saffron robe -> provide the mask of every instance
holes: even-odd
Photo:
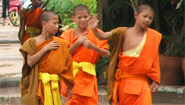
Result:
[[[75,80],[75,85],[73,89],[73,93],[74,93],[72,98],[68,103],[67,101],[66,105],[80,104],[78,105],[97,105],[98,103],[98,98],[97,81],[96,76],[92,75],[89,74],[80,70],[76,76],[75,77],[74,82]],[[96,64],[100,56],[98,53],[93,50],[85,48],[83,45],[81,45],[73,52],[72,56],[73,60],[77,62],[77,63],[84,62],[88,62],[92,64]],[[87,39],[89,40],[97,46],[97,47],[105,49],[109,49],[108,40],[102,41],[101,41],[95,36],[90,28],[88,28],[89,31],[87,35]],[[70,29],[62,34],[60,37],[65,39],[66,40],[70,43],[70,45],[74,44],[81,35],[84,35],[82,34],[78,35],[77,37],[73,38],[74,34],[74,29]],[[65,92],[67,90],[60,90]]]
[[[68,87],[71,88],[74,86],[74,79],[72,69],[72,61],[73,61],[70,53],[69,52],[69,43],[66,41],[56,37],[53,37],[52,40],[48,40],[39,44],[36,47],[36,43],[34,38],[31,38],[28,40],[21,46],[20,51],[24,59],[22,71],[22,76],[20,84],[21,94],[24,105],[40,105],[39,100],[40,98],[42,103],[43,99],[43,90],[41,90],[41,88],[38,89],[38,86],[41,87],[42,83],[38,81],[38,72],[46,72],[52,74],[58,74]],[[52,50],[45,53],[39,62],[35,64],[31,67],[28,66],[27,61],[27,53],[33,55],[39,51],[40,49],[44,47],[44,45],[54,40],[57,40],[60,45],[59,49],[55,50]],[[38,99],[37,93],[39,94],[39,98]]]
[[[18,35],[18,37],[21,43],[21,45],[28,39],[30,34],[28,33],[26,33],[26,28],[29,27],[34,27],[41,30],[42,29],[41,22],[41,16],[44,11],[43,9],[39,8],[36,9],[31,11],[30,10],[27,14],[28,9],[24,9],[20,11],[20,21],[21,19],[20,24],[20,29]],[[41,31],[39,33],[35,33],[34,36],[31,37],[33,37],[39,35],[40,35]]]
[[[159,59],[158,48],[161,38],[161,34],[154,30],[149,28],[147,28],[146,37],[146,41],[142,50],[139,56],[140,57],[135,58],[126,56],[118,56],[119,53],[121,48],[122,42],[123,44],[124,35],[127,29],[127,27],[119,27],[119,28],[112,30],[113,38],[113,48],[110,62],[108,63],[110,64],[108,70],[108,92],[107,90],[108,98],[111,102],[113,97],[112,98],[113,87],[113,83],[114,79],[111,78],[113,77],[115,78],[114,74],[110,74],[113,72],[115,73],[116,68],[121,69],[121,74],[119,75],[145,75],[151,78],[152,80],[157,82],[160,83],[160,74]],[[127,104],[127,105],[131,104],[132,105],[135,100],[131,100],[134,98],[128,98],[135,95],[132,94],[136,94],[139,90],[140,93],[136,95],[138,95],[136,99],[140,99],[138,97],[140,96],[147,95],[151,97],[151,92],[146,92],[144,93],[142,89],[149,89],[145,87],[149,87],[148,82],[144,80],[140,79],[139,80],[135,79],[131,81],[132,80],[122,79],[120,81],[119,92],[120,96],[121,96],[125,97],[119,100],[125,100],[119,105],[123,104]],[[135,88],[136,86],[135,85],[139,86],[141,88],[137,89]],[[134,92],[129,93],[130,91],[131,90],[135,90]],[[142,102],[143,101],[141,97],[141,100],[138,102]],[[116,49],[115,46],[118,46]],[[122,37],[122,39],[119,38]],[[144,88],[141,87],[144,86]]]

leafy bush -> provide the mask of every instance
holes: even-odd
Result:
[[[66,28],[65,29],[71,28],[75,28],[76,26],[73,22],[71,18],[72,14],[72,11],[75,6],[80,4],[84,4],[85,5],[89,8],[90,12],[96,14],[97,10],[97,4],[96,0],[43,0],[43,5],[46,5],[46,10],[52,10],[56,12],[59,16],[61,21],[62,26]]]

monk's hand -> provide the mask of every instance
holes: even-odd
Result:
[[[58,49],[60,45],[57,41],[53,41],[49,43],[44,47],[46,51],[48,51],[54,49]]]
[[[81,35],[78,39],[77,42],[77,43],[82,44],[86,39],[87,41],[87,37],[86,34]]]
[[[68,86],[66,91],[67,97],[67,99],[70,100],[72,98],[73,94],[72,88],[71,90]]]
[[[83,44],[85,48],[89,49],[93,49],[95,46],[92,42],[87,39],[87,40],[84,41]]]
[[[97,18],[97,13],[94,17],[94,14],[92,12],[87,19],[88,19],[88,24],[91,29],[94,29],[98,27],[99,20]]]
[[[154,93],[157,92],[158,88],[158,83],[155,81],[154,80],[150,86],[151,93],[152,92]]]

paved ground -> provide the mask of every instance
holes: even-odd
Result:
[[[7,16],[5,25],[2,24],[3,20],[3,18],[0,18],[0,74],[0,78],[6,76],[11,76],[21,72],[22,61],[22,57],[19,51],[20,45],[18,38],[18,35],[19,27],[14,27],[12,24],[8,25],[9,21],[9,19]],[[0,7],[0,17],[2,16],[2,7]],[[2,0],[0,0],[0,5],[2,5]]]
[[[0,105],[22,105],[22,102],[20,98],[19,84],[21,76],[21,71],[23,60],[23,59],[19,51],[20,46],[21,46],[18,39],[18,33],[19,27],[15,27],[11,25],[8,25],[8,17],[6,20],[6,24],[4,25],[2,25],[2,18],[1,18],[0,19]],[[183,93],[184,89],[184,87],[183,87],[179,89],[179,87],[174,87],[176,88],[172,89],[172,87],[161,87],[161,89],[162,91],[156,94],[153,94],[154,100],[155,103],[160,103],[162,104],[152,104],[155,105],[185,105],[185,104],[174,104],[177,103],[185,103],[185,97]],[[108,105],[108,102],[106,98],[106,92],[104,88],[105,87],[98,87],[102,89],[99,89],[99,105]],[[175,90],[174,91],[170,93],[169,90],[173,90]],[[0,17],[1,17],[1,11],[1,7],[0,8]],[[179,90],[182,91],[180,95],[179,93]],[[169,103],[170,101],[170,104],[163,104],[165,103]],[[0,0],[0,5],[1,5],[1,1],[3,0]],[[179,102],[182,101],[184,102]]]
[[[20,73],[21,71],[22,61],[22,57],[19,51],[20,45],[19,41],[18,40],[17,34],[19,29],[19,27],[15,27],[11,25],[5,25],[5,26],[1,24],[0,25],[0,78],[2,75],[16,73]],[[3,18],[0,18],[0,23],[2,19]],[[12,42],[16,42],[14,43],[12,43]],[[10,44],[9,42],[10,42],[11,42]]]

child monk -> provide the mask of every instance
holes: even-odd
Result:
[[[40,35],[33,38],[30,38],[21,46],[20,51],[24,58],[24,62],[22,70],[22,77],[20,85],[22,98],[24,105],[61,105],[60,85],[60,80],[62,79],[68,87],[68,88],[72,88],[74,85],[73,75],[72,68],[72,58],[70,53],[69,52],[69,46],[70,46],[68,42],[62,39],[53,36],[58,30],[58,25],[59,21],[58,19],[58,15],[52,11],[45,11],[41,16],[42,28],[42,32]]]
[[[20,11],[20,26],[18,36],[21,43],[21,45],[29,38],[37,36],[41,34],[41,30],[42,28],[40,18],[41,18],[41,14],[42,14],[44,10],[39,7],[41,3],[41,0],[31,0],[32,4],[32,7],[29,9],[24,9]]]
[[[97,30],[98,22],[97,18],[92,15],[89,22],[89,26],[97,37],[102,40],[112,39],[112,51],[108,69],[108,81],[107,87],[108,89],[107,94],[109,101],[113,101],[113,105],[116,105],[117,101],[117,97],[119,97],[119,105],[151,105],[152,103],[151,92],[156,92],[160,83],[160,73],[159,56],[158,49],[161,39],[162,35],[158,32],[148,27],[153,20],[154,13],[152,9],[149,5],[143,4],[137,7],[137,11],[134,15],[135,19],[135,25],[132,27],[119,27],[108,32],[102,33],[101,31]],[[149,76],[153,81],[149,87],[148,78]]]
[[[72,17],[73,21],[79,26],[75,29],[71,29],[64,32],[61,36],[61,37],[69,42],[71,46],[70,49],[70,53],[72,54],[73,62],[73,70],[75,78],[74,81],[75,81],[75,85],[73,89],[73,95],[71,99],[66,102],[66,105],[97,105],[98,103],[98,98],[97,81],[95,69],[95,65],[100,57],[100,56],[105,57],[109,57],[110,53],[108,49],[109,49],[108,41],[107,40],[103,41],[101,41],[94,35],[92,31],[88,26],[88,22],[89,10],[87,6],[81,4],[79,5],[78,5],[74,8]],[[66,90],[62,88],[62,93],[65,97]]]

